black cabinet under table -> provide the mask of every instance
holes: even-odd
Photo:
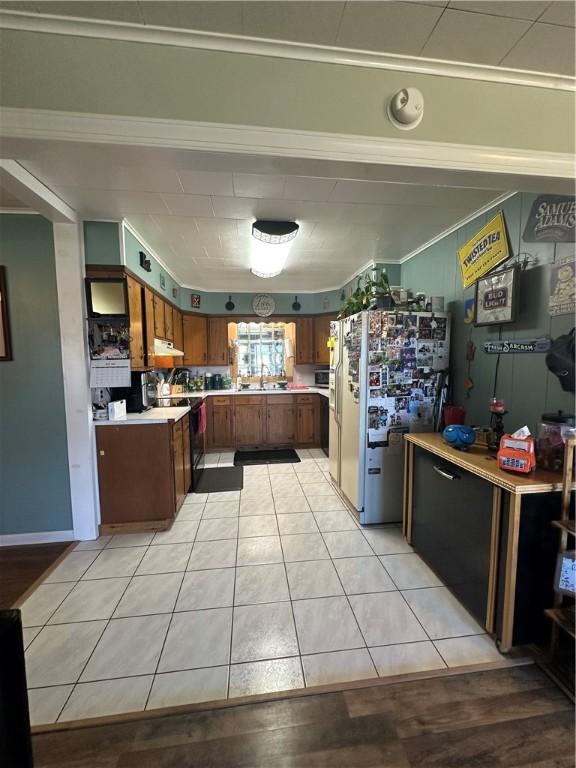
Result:
[[[479,446],[464,453],[447,446],[438,433],[406,434],[404,514],[404,533],[408,541],[444,583],[487,631],[495,636],[501,651],[506,652],[513,646],[541,642],[547,637],[549,626],[543,612],[553,601],[552,588],[557,549],[557,532],[549,523],[560,516],[561,476],[538,470],[530,475],[511,474],[498,469],[494,456]]]

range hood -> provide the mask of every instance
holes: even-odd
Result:
[[[156,338],[154,340],[154,354],[160,356],[166,356],[183,357],[184,355],[183,351],[181,351],[175,348],[172,342],[167,341]]]

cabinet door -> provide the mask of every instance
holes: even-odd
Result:
[[[174,309],[173,314],[174,338],[173,337],[174,347],[179,350],[183,352],[183,322],[182,315],[179,311]]]
[[[172,306],[164,302],[164,322],[165,338],[170,341],[174,342],[173,312]]]
[[[164,301],[154,294],[154,333],[157,338],[165,339],[165,324]]]
[[[315,362],[321,364],[329,364],[330,360],[329,350],[327,344],[329,337],[330,327],[330,323],[335,317],[331,315],[329,316],[318,316],[314,318],[314,348]]]
[[[207,362],[207,327],[206,318],[190,315],[184,317],[183,325],[184,335],[184,365],[205,365]]]
[[[314,355],[314,318],[297,318],[295,321],[296,334],[295,343],[295,360],[296,364],[311,364],[315,362]]]
[[[298,444],[317,445],[319,441],[318,408],[316,403],[298,404],[297,409],[297,440]]]
[[[186,495],[184,465],[183,436],[183,426],[182,419],[172,425],[173,451],[174,480],[175,498],[175,510],[177,511],[184,502]]]
[[[232,412],[232,406],[228,405],[213,405],[208,412],[208,422],[207,436],[209,448],[228,449],[233,446]]]
[[[413,482],[412,543],[415,549],[481,624],[485,626],[487,605],[490,552],[493,486],[488,482],[422,449],[415,448],[415,457]]]
[[[184,476],[184,485],[186,494],[190,491],[192,480],[191,455],[190,434],[190,422],[187,414],[182,420],[183,426],[183,454]]]
[[[145,321],[146,359],[147,366],[154,367],[154,349],[155,327],[154,295],[150,289],[144,288]]]
[[[265,406],[261,405],[243,404],[236,404],[234,412],[234,424],[235,444],[240,447],[256,447],[265,443],[265,415],[266,411]]]
[[[128,296],[130,323],[130,344],[131,366],[132,370],[140,370],[145,367],[144,350],[144,329],[143,322],[142,289],[140,283],[128,276],[127,281]]]
[[[268,405],[267,410],[267,443],[271,445],[284,445],[294,443],[296,429],[295,404],[282,404]]]
[[[228,365],[228,322],[226,318],[208,318],[208,340],[207,361],[209,365]]]

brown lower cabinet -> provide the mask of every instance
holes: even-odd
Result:
[[[188,427],[188,417],[184,416],[180,421],[174,423],[156,424],[97,425],[96,436],[101,521],[100,530],[102,534],[125,530],[163,530],[170,527],[178,510],[186,498],[191,470],[190,443]]]
[[[207,449],[218,450],[240,448],[256,448],[268,446],[285,447],[297,445],[320,446],[320,409],[319,394],[303,395],[278,395],[255,395],[209,396],[208,401]]]

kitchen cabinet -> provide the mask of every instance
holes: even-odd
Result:
[[[117,530],[164,530],[172,524],[176,512],[175,475],[175,454],[173,442],[172,424],[135,424],[118,424],[96,425],[96,438],[101,524],[100,529],[101,534],[112,533]]]
[[[330,322],[335,319],[336,315],[322,315],[314,317],[314,350],[315,362],[319,364],[329,364],[330,360],[330,353],[327,344],[330,334]]]
[[[266,418],[266,442],[271,445],[290,445],[295,442],[296,434],[296,411],[294,399],[292,395],[276,395],[267,397]]]
[[[206,437],[208,449],[229,449],[233,444],[233,409],[231,398],[226,396],[213,396],[208,399],[209,404],[207,418],[207,426]]]
[[[300,317],[295,319],[295,365],[308,364],[313,364],[315,361],[314,348],[314,318],[310,317]]]
[[[297,419],[296,442],[300,445],[315,445],[319,443],[319,408],[318,395],[296,395],[296,401]]]
[[[264,396],[236,396],[234,403],[234,427],[235,445],[238,447],[259,447],[266,443],[266,408]]]
[[[320,420],[320,446],[326,455],[327,457],[329,454],[329,401],[328,397],[320,396],[319,398]]]
[[[173,342],[174,340],[173,312],[173,307],[167,303],[163,301],[164,307],[164,338],[169,341]]]
[[[183,320],[181,312],[173,308],[173,339],[174,347],[179,350],[183,352]],[[175,361],[180,364],[179,360]]]
[[[145,368],[144,345],[144,328],[142,298],[142,288],[140,283],[128,276],[127,278],[127,285],[130,325],[130,346],[131,370],[141,370]]]
[[[228,365],[229,360],[228,355],[228,322],[226,318],[209,318],[207,322],[208,332],[207,361],[207,365]]]
[[[146,365],[153,368],[155,363],[154,354],[155,322],[154,301],[154,295],[149,288],[144,287],[144,302],[145,324],[145,337],[146,359]]]
[[[154,333],[156,338],[165,339],[165,323],[164,302],[161,298],[154,294],[153,296],[154,310]]]
[[[177,512],[184,502],[188,490],[185,484],[185,468],[183,430],[183,419],[172,425],[173,464],[174,468],[173,474],[174,480],[175,508]],[[188,464],[189,462],[189,449],[188,451]]]
[[[187,315],[183,317],[184,353],[183,365],[207,365],[207,323],[206,318],[193,315]]]
[[[190,420],[188,416],[186,416],[182,419],[183,429],[182,437],[183,443],[183,454],[184,476],[185,493],[187,494],[192,485],[192,462],[190,438]]]

